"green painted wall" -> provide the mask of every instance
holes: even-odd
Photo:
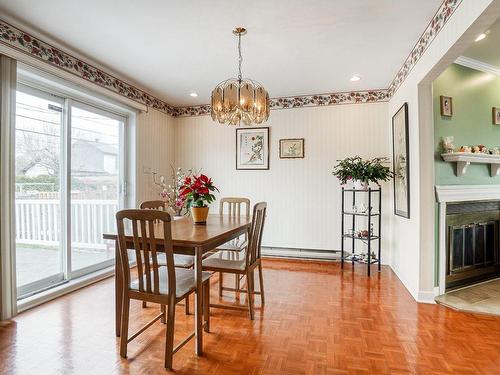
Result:
[[[455,164],[444,162],[441,157],[442,149],[441,142],[443,136],[454,136],[454,142],[455,146],[483,144],[488,147],[500,147],[500,126],[492,124],[492,107],[500,107],[500,77],[488,74],[456,64],[452,64],[433,82],[434,133],[435,151],[435,185],[473,185],[500,184],[500,176],[490,177],[489,165],[471,164],[468,168],[465,176],[455,177]],[[440,95],[453,97],[453,116],[449,118],[440,116]],[[435,247],[436,251],[435,286],[438,286],[439,244],[439,219],[438,206],[436,203],[436,226]]]
[[[454,146],[483,144],[488,147],[500,147],[500,125],[492,125],[492,107],[500,107],[500,77],[488,74],[456,64],[453,64],[434,81],[433,86],[435,161],[435,185],[484,184],[500,184],[500,176],[490,177],[489,166],[480,164],[472,164],[468,167],[466,175],[461,177],[456,177],[454,163],[448,163],[443,161],[440,156],[442,152],[441,141],[443,136],[454,136]],[[453,97],[453,116],[449,118],[440,116],[440,95]]]

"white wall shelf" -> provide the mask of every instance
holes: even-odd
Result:
[[[456,163],[456,175],[459,177],[464,176],[467,170],[467,168],[471,163],[486,164],[490,164],[490,177],[500,176],[500,156],[480,153],[473,153],[455,152],[453,153],[447,153],[441,154],[444,161],[448,162],[452,162]]]

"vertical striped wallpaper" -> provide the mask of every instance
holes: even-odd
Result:
[[[340,249],[340,187],[336,178],[330,174],[337,159],[358,154],[363,157],[390,156],[391,140],[387,102],[323,107],[292,109],[284,111],[274,111],[266,125],[270,127],[270,171],[236,171],[235,166],[235,127],[217,124],[208,116],[204,116],[175,119],[174,143],[176,164],[184,168],[202,168],[206,174],[213,178],[220,191],[219,197],[228,196],[248,196],[253,203],[260,201],[268,201],[268,216],[263,242],[263,246],[306,249]],[[278,142],[280,138],[305,138],[305,159],[279,159],[279,147]],[[384,198],[384,219],[389,220],[391,209],[389,187],[386,183]]]
[[[157,199],[159,191],[157,187],[153,185],[151,174],[146,172],[153,171],[166,176],[170,176],[170,165],[174,165],[174,150],[173,146],[174,134],[174,119],[166,114],[154,109],[149,108],[148,112],[138,114],[136,122],[136,197],[137,204],[145,200]]]

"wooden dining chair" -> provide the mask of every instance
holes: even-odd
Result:
[[[189,255],[178,254],[174,254],[174,261],[175,267],[186,268],[192,268],[194,265],[194,257]],[[140,209],[146,209],[163,211],[167,211],[166,202],[162,200],[151,200],[149,201],[145,201],[140,204]],[[158,254],[158,262],[160,266],[166,265],[165,254]],[[189,315],[189,298],[186,298],[185,305],[186,314]],[[142,305],[145,309],[147,306],[147,302],[143,301]]]
[[[166,206],[166,202],[162,200],[152,200],[148,201],[143,201],[140,205],[140,209],[151,209],[163,211],[167,211]]]
[[[236,197],[225,197],[220,200],[219,209],[219,215],[228,215],[234,218],[239,217],[243,214],[248,219],[250,216],[250,201],[248,198]],[[216,250],[223,250],[240,252],[246,248],[248,239],[246,232],[245,235],[236,238],[218,247]],[[224,289],[223,282],[223,273],[219,273],[219,295],[221,297]],[[240,281],[242,276],[238,275],[235,275],[235,289],[240,289]],[[239,255],[234,254],[233,258],[239,258]]]
[[[116,213],[119,253],[121,259],[123,278],[123,298],[120,342],[120,354],[123,358],[127,357],[127,344],[152,325],[158,320],[166,324],[165,368],[172,370],[173,354],[195,336],[194,332],[174,347],[174,333],[175,311],[176,304],[191,294],[196,290],[196,283],[194,277],[194,271],[175,267],[171,229],[171,218],[168,213],[156,210],[143,210],[132,209],[120,211]],[[160,304],[161,308],[160,314],[142,328],[129,337],[128,332],[130,303],[131,299]],[[133,243],[137,265],[137,279],[132,281],[131,273],[125,235],[125,221],[131,222]],[[205,330],[209,332],[209,280],[211,273],[202,271],[203,299]],[[166,265],[161,267],[158,263],[158,246],[162,247],[166,257]]]
[[[214,254],[203,260],[203,270],[209,271],[235,274],[237,276],[242,275],[246,276],[246,290],[226,288],[238,292],[243,292],[247,294],[247,307],[239,306],[231,306],[220,304],[211,304],[210,307],[247,309],[248,308],[250,319],[254,319],[253,295],[258,294],[260,295],[262,306],[265,302],[261,257],[261,243],[267,207],[267,203],[261,202],[255,205],[253,209],[253,214],[251,227],[249,233],[248,244],[245,251],[239,252],[240,256],[236,258],[234,257],[235,251],[221,250]],[[258,267],[259,275],[259,291],[255,291],[254,284],[254,270]]]

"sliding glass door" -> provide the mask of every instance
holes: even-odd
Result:
[[[120,142],[124,119],[80,103],[71,103],[71,197],[71,268],[74,276],[99,268],[104,264],[111,265],[114,258],[114,249],[110,247],[108,242],[102,239],[102,233],[114,230],[115,222],[115,214],[119,207],[121,198],[120,191],[121,183]]]
[[[125,118],[105,110],[67,98],[52,95],[44,91],[20,84],[17,95],[16,130],[16,266],[18,293],[21,298],[66,281],[112,265],[114,258],[114,249],[101,238],[103,233],[114,229],[114,214],[124,203],[123,190],[124,182],[123,147]]]
[[[16,153],[15,168],[16,178],[15,201],[16,229],[16,267],[18,294],[23,295],[35,290],[41,289],[64,280],[64,259],[62,229],[62,211],[61,192],[62,184],[61,173],[63,166],[60,162],[63,158],[63,99],[28,87],[23,87],[17,92],[15,145]]]

